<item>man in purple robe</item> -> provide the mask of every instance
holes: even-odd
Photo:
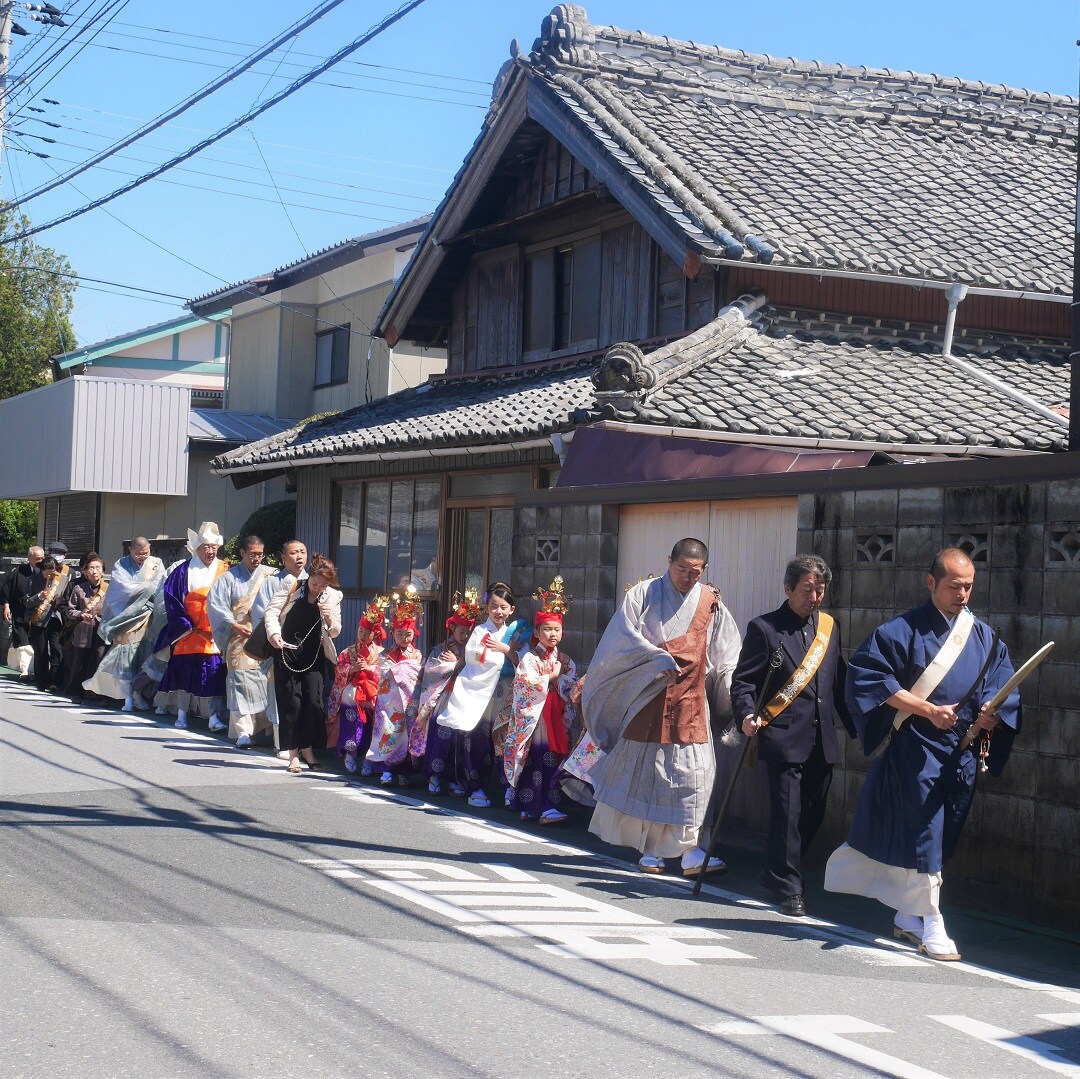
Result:
[[[188,547],[192,558],[174,568],[165,581],[164,594],[167,622],[155,645],[155,653],[171,649],[170,657],[155,698],[158,713],[176,712],[176,727],[187,728],[189,712],[208,718],[210,731],[223,730],[227,725],[219,718],[224,705],[226,671],[221,653],[213,637],[208,610],[208,598],[211,586],[229,567],[229,563],[216,558],[218,549],[224,540],[214,522],[203,522],[198,532],[188,529]]]
[[[978,768],[974,746],[960,749],[965,733],[974,725],[984,738],[991,734],[989,764],[995,775],[1001,772],[1020,724],[1019,692],[1013,691],[995,714],[984,707],[1014,673],[1006,648],[987,624],[973,617],[968,608],[976,571],[965,551],[950,547],[936,555],[927,578],[928,602],[882,625],[853,655],[848,665],[847,702],[865,753],[875,755],[858,801],[848,840],[829,859],[825,884],[828,890],[866,895],[896,909],[894,936],[916,944],[932,959],[957,960],[961,957],[946,931],[939,904],[943,865],[954,851],[972,802]]]

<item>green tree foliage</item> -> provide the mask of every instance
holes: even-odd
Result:
[[[239,533],[227,543],[220,556],[234,563],[240,561],[239,543],[241,538],[250,534],[258,535],[264,541],[267,564],[280,566],[280,551],[285,542],[295,537],[296,521],[296,504],[294,500],[284,500],[268,504],[254,511],[245,522]]]
[[[0,500],[0,554],[25,554],[26,550],[36,542],[38,514],[38,502],[28,500]]]
[[[29,238],[0,245],[0,398],[14,396],[51,382],[51,356],[75,348],[75,339],[69,320],[77,280],[67,259],[50,248],[39,245]],[[0,211],[0,238],[28,224],[26,216]]]
[[[9,243],[2,243],[2,237],[25,226],[29,220],[22,214],[6,213],[0,208],[0,398],[15,396],[51,382],[51,356],[75,348],[75,339],[69,319],[77,280],[67,259],[52,249],[35,243],[29,238]],[[36,501],[0,501],[0,553],[22,553],[35,541],[38,509]]]

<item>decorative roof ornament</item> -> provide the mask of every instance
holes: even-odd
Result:
[[[534,41],[530,61],[552,70],[559,65],[568,65],[580,68],[592,68],[596,66],[595,33],[584,8],[575,4],[559,4],[543,19],[539,37]]]

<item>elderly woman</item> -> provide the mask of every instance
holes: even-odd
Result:
[[[68,675],[65,693],[75,701],[81,701],[87,696],[82,682],[91,677],[102,657],[105,646],[98,632],[103,604],[109,587],[103,580],[104,566],[100,555],[93,551],[85,554],[80,566],[82,576],[69,589],[63,605],[64,621],[64,633],[67,637],[66,662]]]
[[[342,593],[338,589],[337,570],[330,560],[316,553],[308,566],[308,577],[302,580],[287,575],[266,609],[265,622],[268,640],[273,652],[275,697],[278,709],[280,746],[289,751],[289,771],[294,774],[301,772],[300,757],[312,771],[318,767],[313,747],[326,745],[325,682],[338,656],[332,640],[339,635]]]

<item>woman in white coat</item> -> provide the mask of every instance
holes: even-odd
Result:
[[[301,772],[301,757],[311,771],[318,767],[313,748],[326,745],[325,689],[327,672],[332,671],[337,655],[333,641],[340,633],[340,613],[342,597],[334,563],[316,553],[308,566],[308,576],[301,580],[287,575],[267,607],[265,618],[267,637],[273,651],[275,696],[278,709],[280,746],[290,751],[289,771],[294,774]]]

